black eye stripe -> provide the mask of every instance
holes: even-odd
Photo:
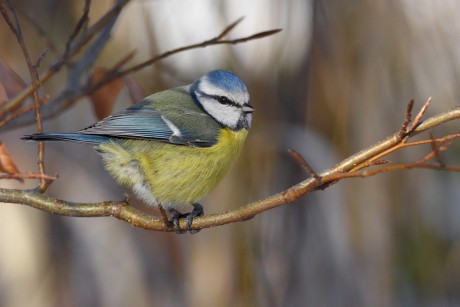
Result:
[[[224,96],[217,96],[215,99],[221,103],[221,104],[230,105],[234,104],[231,100]]]
[[[227,97],[225,96],[215,95],[211,95],[207,94],[200,90],[196,90],[196,93],[200,94],[202,96],[214,99],[223,105],[227,105],[236,107],[241,108],[241,105],[238,104],[233,101]]]
[[[241,106],[228,98],[229,97],[224,96],[212,95],[208,95],[211,97],[216,100],[223,105],[227,105],[237,107],[241,107]]]

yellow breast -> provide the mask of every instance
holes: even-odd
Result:
[[[193,147],[177,145],[162,142],[141,140],[127,140],[120,143],[113,142],[99,145],[98,150],[102,156],[107,169],[119,183],[133,190],[136,195],[149,204],[155,205],[160,203],[166,207],[170,206],[174,207],[181,204],[194,203],[214,189],[218,183],[228,171],[233,162],[239,154],[245,141],[248,131],[244,129],[237,131],[225,128],[219,134],[217,143],[210,147]]]

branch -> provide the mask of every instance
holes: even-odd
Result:
[[[305,160],[297,151],[291,148],[288,149],[288,150],[290,154],[294,157],[301,167],[305,169],[309,174],[313,176],[314,179],[318,181],[322,179],[321,178],[318,174]]]
[[[44,54],[42,53],[35,64],[33,64],[28,50],[24,41],[21,28],[15,9],[9,0],[7,0],[8,7],[14,19],[14,23],[10,19],[9,15],[2,3],[0,3],[0,11],[11,30],[15,36],[22,50],[30,75],[32,86],[33,102],[35,114],[35,119],[37,126],[37,133],[42,133],[43,131],[40,110],[40,100],[38,90],[41,84],[38,75],[37,68]],[[45,147],[43,142],[38,142],[38,156],[37,163],[40,176],[41,175],[45,175],[44,156],[44,151]],[[40,178],[40,184],[38,188],[42,192],[46,190],[50,182],[50,181],[41,176]]]
[[[58,72],[69,62],[71,58],[79,53],[93,38],[99,34],[98,38],[86,49],[96,49],[97,45],[101,45],[99,50],[101,50],[108,40],[110,36],[110,32],[114,24],[121,12],[123,8],[130,0],[117,0],[113,7],[109,11],[77,38],[73,37],[77,34],[71,35],[66,43],[66,51],[62,53],[60,57],[47,69],[39,76],[39,78],[42,84],[46,82]],[[23,89],[21,93],[20,93],[5,104],[0,111],[0,118],[20,107],[23,103],[33,92],[33,86],[31,85]],[[77,33],[81,32],[81,28],[85,22],[78,22],[72,33]],[[21,121],[22,124],[31,124],[31,119]],[[81,20],[85,20],[85,16],[87,8],[85,6]],[[55,103],[57,100],[52,100],[47,104]],[[96,56],[93,51],[92,56]],[[74,77],[74,81],[79,78]],[[72,75],[68,77],[71,79]],[[11,124],[9,128],[13,127]]]
[[[412,142],[406,142],[408,138],[452,120],[460,119],[460,107],[431,117],[422,122],[420,118],[416,118],[417,122],[412,130],[408,129],[406,135],[400,135],[400,131],[385,139],[363,150],[344,160],[333,167],[320,173],[316,173],[297,152],[290,150],[296,160],[313,176],[281,192],[261,200],[253,202],[234,210],[216,214],[211,214],[195,218],[190,228],[196,230],[237,222],[245,221],[254,217],[258,214],[276,207],[290,203],[309,193],[346,178],[367,177],[386,172],[413,168],[443,170],[460,172],[460,166],[454,165],[431,164],[424,161],[413,163],[387,165],[385,160],[379,160],[383,153],[389,153],[405,147],[437,143],[433,150],[438,151],[442,150],[455,139],[460,137],[460,132],[442,137]],[[0,201],[26,205],[51,213],[70,216],[83,217],[112,216],[118,219],[123,220],[137,227],[161,231],[178,231],[173,226],[165,224],[162,218],[149,215],[129,205],[127,201],[110,201],[95,203],[77,203],[54,199],[45,195],[32,191],[0,189]],[[363,168],[371,166],[375,168],[362,171],[356,170],[359,164]],[[185,229],[185,219],[180,219],[180,228]],[[409,122],[404,126],[410,127]]]
[[[86,90],[87,93],[94,91],[117,78],[133,73],[137,71],[175,54],[194,49],[202,48],[214,45],[223,45],[221,44],[233,45],[273,35],[281,31],[283,29],[276,29],[260,32],[246,37],[230,40],[224,40],[223,37],[227,35],[232,30],[244,19],[240,18],[226,27],[220,34],[213,38],[202,42],[189,45],[170,50],[155,56],[150,59],[122,70],[118,70],[113,69],[101,80],[87,89]]]
[[[132,52],[125,56],[109,70],[103,78],[93,85],[90,81],[90,74],[86,73],[91,67],[110,36],[111,30],[122,8],[130,0],[118,0],[116,5],[98,21],[76,39],[71,36],[66,44],[66,51],[50,68],[39,76],[42,83],[46,82],[54,75],[74,56],[98,33],[101,32],[91,46],[87,47],[84,54],[70,68],[67,87],[55,98],[47,102],[42,108],[42,119],[50,119],[70,107],[77,100],[95,91],[113,80],[135,72],[173,55],[193,49],[225,44],[233,45],[269,36],[278,33],[282,29],[277,29],[261,32],[245,37],[230,40],[224,39],[243,19],[241,18],[227,26],[221,33],[212,39],[167,51],[143,62],[121,69],[134,54]],[[0,111],[0,118],[20,107],[23,102],[31,93],[32,88],[28,87],[5,105]],[[26,125],[32,123],[34,119],[29,116],[24,116],[17,119],[7,127],[11,128]],[[85,6],[83,14],[73,33],[78,33],[80,25],[85,18],[87,7]]]
[[[53,176],[45,174],[39,174],[31,172],[26,172],[28,173],[7,174],[0,174],[0,179],[16,179],[20,180],[25,179],[40,179],[42,178],[46,180],[53,181],[57,179],[57,176]]]

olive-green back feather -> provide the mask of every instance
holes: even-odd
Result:
[[[206,147],[211,146],[216,143],[218,134],[221,127],[212,117],[200,109],[188,92],[188,87],[180,87],[157,93],[147,97],[131,107],[119,113],[114,114],[87,128],[80,131],[78,133],[137,139],[154,139],[171,143],[184,145]]]

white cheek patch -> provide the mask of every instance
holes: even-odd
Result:
[[[200,102],[205,110],[214,118],[219,122],[226,126],[232,128],[236,128],[238,122],[241,115],[239,109],[233,106],[227,105],[223,105],[217,102],[211,98],[201,97]]]

